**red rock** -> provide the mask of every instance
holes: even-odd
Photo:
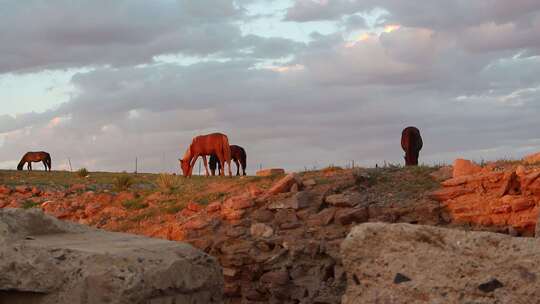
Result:
[[[86,185],[82,184],[73,184],[68,190],[67,192],[71,193],[82,192],[86,190]]]
[[[99,203],[103,205],[108,205],[112,203],[113,197],[111,194],[105,193],[101,193],[92,198],[97,203]]]
[[[325,197],[325,202],[331,205],[338,207],[352,207],[360,203],[362,199],[360,194],[358,193],[341,193],[339,194],[335,194]]]
[[[22,194],[26,194],[30,192],[30,188],[26,186],[16,186],[15,188],[15,192]]]
[[[334,218],[336,212],[336,208],[326,208],[318,213],[309,217],[308,223],[313,226],[326,226],[330,224]]]
[[[530,199],[526,198],[519,198],[517,199],[516,199],[511,202],[512,210],[515,212],[524,210],[532,208],[535,206],[535,202]]]
[[[254,221],[266,223],[272,221],[274,218],[274,213],[268,210],[262,208],[255,211],[251,214],[251,217]]]
[[[92,203],[86,204],[85,210],[84,212],[86,216],[90,217],[94,216],[99,213],[102,209],[103,208],[103,204],[97,201]]]
[[[268,238],[273,236],[274,232],[274,230],[268,225],[261,223],[255,223],[251,225],[250,229],[250,233],[253,237],[257,237]]]
[[[208,205],[206,209],[208,213],[212,213],[220,211],[222,207],[222,204],[219,202],[213,202]]]
[[[279,199],[269,204],[267,208],[271,210],[284,209],[294,209],[296,210],[305,208],[309,206],[311,201],[311,198],[308,192],[303,191],[300,192],[296,192],[293,196],[283,199]]]
[[[492,209],[492,212],[496,214],[503,213],[510,213],[512,211],[512,207],[509,205],[501,205],[503,206],[496,207]]]
[[[238,220],[242,219],[246,212],[245,211],[245,210],[222,209],[221,213],[223,218],[226,220]]]
[[[224,210],[225,209],[229,209],[238,210],[249,208],[254,206],[254,202],[252,198],[244,196],[235,196],[237,197],[232,197],[225,201],[223,205]]]
[[[0,194],[7,195],[11,194],[12,192],[12,191],[9,187],[2,185],[0,185]]]
[[[205,228],[209,226],[210,225],[210,221],[208,219],[199,217],[197,217],[190,220],[183,224],[183,228],[193,230],[200,230]]]
[[[31,192],[33,195],[38,196],[42,193],[42,191],[36,187],[32,187]]]
[[[127,201],[134,200],[136,197],[134,193],[125,191],[121,191],[123,192],[119,192],[114,198],[114,201],[118,203],[121,203]]]
[[[198,212],[202,210],[203,208],[202,206],[194,202],[189,202],[186,207],[189,211],[190,210],[194,212]]]
[[[241,294],[240,290],[241,291],[240,287],[237,283],[229,282],[225,282],[223,294],[224,294],[224,296],[232,298],[237,297],[239,297]]]
[[[256,197],[264,193],[264,191],[263,191],[255,185],[251,184],[248,187],[248,191],[251,197]]]
[[[540,163],[540,152],[532,154],[531,154],[524,157],[523,160],[525,163],[526,164],[532,165],[533,164]]]
[[[289,275],[287,271],[273,271],[265,273],[261,276],[260,281],[261,282],[265,284],[278,285],[287,285],[289,282]]]
[[[183,208],[185,209],[182,209],[179,213],[180,216],[185,218],[190,217],[196,214],[197,213],[187,208]]]
[[[280,180],[270,188],[267,193],[271,195],[275,195],[281,193],[289,192],[293,184],[299,183],[297,174],[293,173],[291,173],[286,176]]]
[[[284,169],[273,168],[271,169],[266,169],[260,170],[256,172],[256,175],[262,177],[266,177],[270,176],[286,174]]]
[[[508,194],[520,194],[521,192],[521,184],[517,175],[515,172],[511,172],[504,175],[503,183],[500,187],[498,194],[499,197],[502,197]]]
[[[458,187],[453,187],[449,188],[444,188],[436,190],[428,194],[428,197],[435,200],[440,201],[440,202],[456,198],[463,195],[471,193],[474,193],[474,191],[475,190]]]
[[[336,221],[343,225],[348,225],[354,223],[361,223],[366,222],[369,218],[369,213],[366,207],[360,208],[354,208],[338,209],[335,215]]]
[[[479,166],[475,164],[469,160],[460,159],[456,159],[454,162],[453,167],[453,176],[454,178],[462,176],[473,175],[482,171],[482,167]]]

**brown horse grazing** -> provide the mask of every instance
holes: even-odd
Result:
[[[237,176],[240,176],[240,165],[241,165],[244,177],[246,174],[247,160],[247,156],[245,151],[242,147],[235,145],[230,145],[231,155],[231,159],[235,162],[237,169]],[[209,164],[212,176],[215,176],[216,166],[220,175],[221,173],[221,168],[219,164],[217,156],[213,153],[210,157]]]
[[[209,174],[206,156],[214,154],[218,157],[221,167],[225,168],[224,164],[227,163],[228,167],[229,176],[232,176],[231,167],[231,153],[228,138],[226,135],[219,133],[214,133],[212,134],[204,135],[193,138],[192,142],[182,159],[179,159],[181,168],[184,176],[186,177],[190,177],[195,163],[199,156],[203,157],[206,174],[207,177]],[[221,172],[222,177],[225,172]]]
[[[17,167],[17,170],[21,171],[26,163],[28,163],[27,167],[30,172],[32,168],[31,162],[35,162],[44,162],[43,163],[45,167],[45,171],[51,171],[52,165],[51,158],[50,154],[46,152],[41,151],[39,152],[27,152],[23,157],[19,163]]]
[[[418,165],[418,161],[419,153],[423,146],[422,136],[421,138],[420,131],[415,127],[406,127],[402,132],[401,143],[402,148],[405,152],[405,157],[406,166],[414,166]]]

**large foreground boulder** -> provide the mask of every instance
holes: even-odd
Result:
[[[369,223],[356,226],[342,244],[341,250],[345,268],[347,272],[348,287],[342,303],[346,304],[361,303],[537,303],[540,298],[540,240],[531,238],[513,238],[506,235],[484,232],[469,232],[416,225],[400,224]]]
[[[105,232],[61,221],[43,214],[40,210],[4,209],[0,211],[0,303],[73,304],[80,303],[146,303],[150,304],[173,303],[222,303],[223,275],[215,259],[186,244],[124,234]]]

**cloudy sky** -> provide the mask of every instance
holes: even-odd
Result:
[[[345,165],[351,161],[368,166],[378,163],[403,161],[399,140],[403,127],[414,125],[421,129],[425,144],[420,158],[425,163],[451,162],[456,157],[483,159],[516,158],[540,150],[540,0],[424,0],[414,1],[392,0],[60,0],[0,0],[0,168],[13,168],[25,151],[42,150],[52,152],[54,169],[67,169],[67,158],[71,159],[74,168],[86,167],[90,170],[131,171],[138,156],[140,170],[149,172],[178,171],[177,161],[195,135],[218,131],[228,134],[230,142],[247,148],[250,173],[261,166],[297,170],[330,164]]]

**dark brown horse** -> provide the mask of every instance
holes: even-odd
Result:
[[[226,135],[219,133],[214,133],[212,134],[204,135],[193,138],[192,142],[182,159],[179,159],[181,168],[184,176],[186,177],[190,177],[195,163],[199,156],[203,157],[206,174],[207,177],[209,174],[206,156],[214,154],[218,157],[221,167],[225,168],[224,164],[227,163],[228,167],[229,176],[232,176],[231,167],[231,153],[228,138]],[[222,177],[225,172],[221,172]]]
[[[24,165],[27,163],[28,165],[27,167],[30,172],[32,168],[31,162],[35,162],[44,162],[43,163],[45,167],[45,171],[51,171],[51,164],[52,166],[51,158],[50,154],[46,152],[41,151],[39,152],[27,152],[23,157],[19,163],[17,167],[17,170],[23,170]]]
[[[406,128],[402,131],[401,144],[402,148],[405,152],[405,157],[406,166],[414,166],[418,165],[419,153],[423,146],[423,141],[418,128],[410,126]]]
[[[240,165],[241,165],[244,177],[246,174],[247,160],[247,156],[245,151],[242,147],[235,145],[230,145],[231,154],[231,158],[236,165],[237,169],[237,176],[241,175],[240,174]],[[217,167],[219,174],[221,174],[221,166],[219,165],[219,161],[216,155],[212,154],[210,157],[209,164],[212,176],[216,175],[215,173]]]

